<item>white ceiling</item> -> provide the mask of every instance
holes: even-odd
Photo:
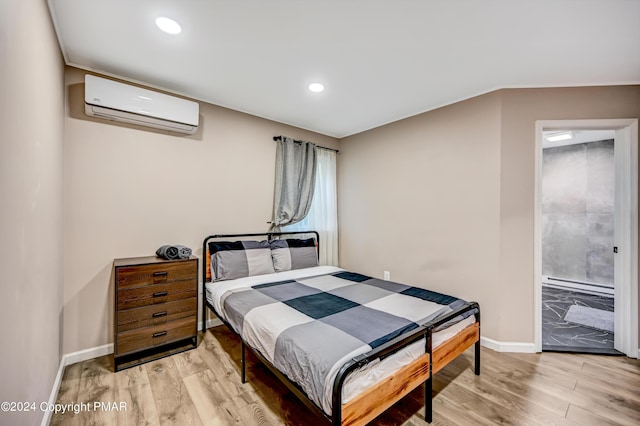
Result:
[[[599,85],[640,83],[640,0],[313,0],[48,0],[62,51],[67,64],[150,86],[339,138],[500,88]],[[179,22],[184,31],[175,37],[163,33],[153,24],[157,16],[167,16]],[[324,83],[327,89],[318,95],[307,91],[307,85],[316,81]]]

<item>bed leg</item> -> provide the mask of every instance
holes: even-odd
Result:
[[[246,372],[245,351],[245,345],[244,341],[242,341],[241,348],[241,382],[244,384],[246,381]]]
[[[206,304],[203,303],[202,312],[202,333],[205,334],[207,329],[206,324],[207,312],[206,314],[207,308]]]
[[[431,375],[428,380],[425,381],[424,386],[424,391],[425,413],[425,420],[428,424],[432,422],[432,386],[433,384]]]
[[[475,375],[480,375],[480,355],[481,349],[480,340],[478,340],[475,344],[475,362],[474,371]]]

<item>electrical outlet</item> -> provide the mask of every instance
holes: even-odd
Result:
[[[385,280],[389,281],[390,279],[390,271],[385,271],[383,272],[384,280]]]

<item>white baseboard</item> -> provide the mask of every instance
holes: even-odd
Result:
[[[480,338],[481,345],[488,348],[498,352],[528,353],[536,353],[535,347],[535,343],[517,342],[501,342],[485,337]]]
[[[56,402],[65,366],[64,363],[64,356],[63,356],[58,369],[56,377],[54,381],[48,402],[49,407]],[[42,419],[41,426],[48,426],[51,420],[52,412],[47,410],[45,411]]]
[[[536,353],[535,344],[531,343],[515,342],[501,342],[485,337],[481,337],[481,345],[488,348],[498,352],[526,353]],[[636,358],[640,360],[640,349],[639,347]]]
[[[64,366],[65,366],[91,359],[110,354],[114,353],[114,346],[112,343],[104,345],[79,351],[63,355]]]

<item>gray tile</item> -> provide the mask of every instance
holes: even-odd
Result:
[[[602,296],[598,296],[558,289],[543,287],[542,292],[542,344],[543,350],[555,350],[559,347],[574,348],[578,351],[582,348],[592,350],[602,349],[604,353],[613,349],[614,341],[614,334],[602,331],[595,330],[569,323],[564,320],[564,316],[571,305],[575,304],[604,310],[613,311],[614,299]]]

